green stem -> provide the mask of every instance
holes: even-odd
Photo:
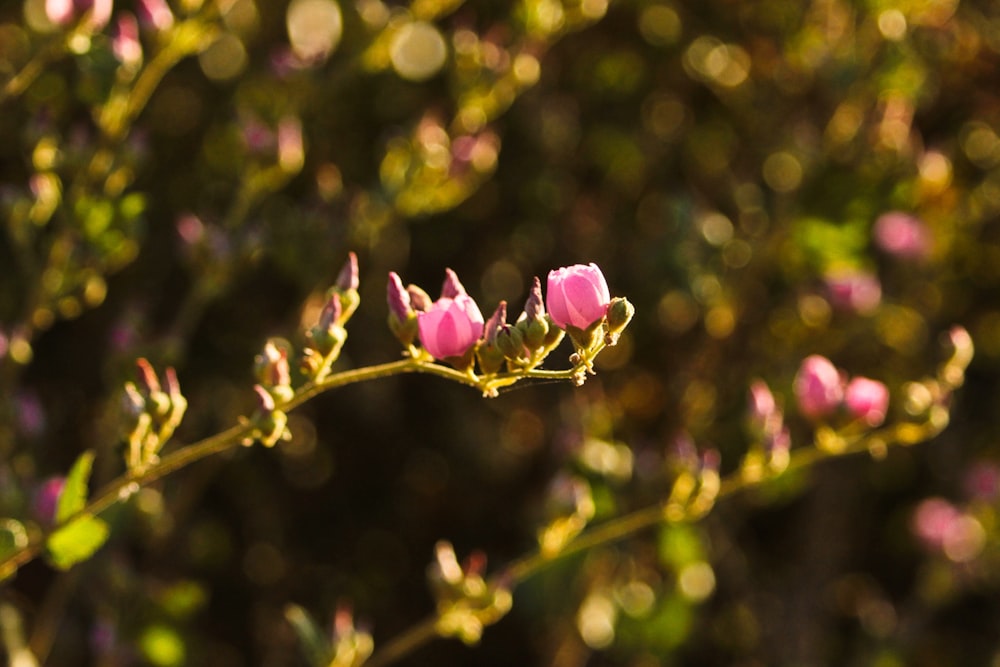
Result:
[[[556,554],[544,554],[539,550],[516,560],[491,578],[490,586],[512,589],[536,575],[553,563],[589,550],[621,541],[644,531],[671,521],[665,514],[665,502],[658,502],[593,527],[572,540]],[[932,438],[943,430],[944,425],[931,419],[918,425],[909,423],[870,432],[845,442],[842,449],[835,451],[825,450],[815,446],[797,449],[792,453],[787,468],[748,480],[739,469],[721,480],[716,501],[759,487],[791,472],[806,470],[823,460],[848,456],[871,451],[876,443],[883,445],[914,442],[910,433],[905,440],[898,437],[907,429],[920,428],[923,441]],[[383,667],[400,659],[429,642],[440,637],[435,630],[438,617],[435,613],[388,642],[365,663],[365,667]],[[673,521],[688,521],[700,518],[704,515],[700,512],[695,516],[686,515]]]
[[[578,373],[577,367],[561,371],[531,371],[513,374],[505,374],[484,378],[447,367],[423,357],[415,358],[410,357],[398,361],[344,371],[331,375],[320,382],[306,384],[289,400],[277,406],[277,410],[288,412],[322,393],[347,385],[408,373],[423,373],[458,382],[485,391],[496,382],[505,383],[528,377],[571,379]],[[99,490],[82,511],[61,524],[65,525],[81,515],[97,515],[119,502],[128,499],[139,489],[207,457],[233,449],[252,435],[255,429],[249,419],[243,419],[240,423],[220,433],[170,453],[138,474],[126,472]],[[48,536],[62,526],[58,526],[34,537],[27,545],[0,561],[0,581],[11,575],[39,555]]]

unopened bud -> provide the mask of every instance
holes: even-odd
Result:
[[[499,371],[503,363],[505,357],[502,351],[497,347],[497,338],[502,329],[506,324],[506,301],[501,301],[493,314],[486,322],[484,326],[483,343],[476,349],[481,371],[485,374],[492,374]]]
[[[606,315],[607,332],[605,341],[607,345],[615,345],[621,333],[629,323],[634,315],[635,311],[634,307],[626,298],[620,297],[615,297],[610,301]]]
[[[147,396],[161,391],[159,381],[154,370],[148,360],[144,358],[139,358],[136,362],[139,378],[139,387],[143,393]]]
[[[427,293],[421,288],[414,284],[407,285],[406,292],[408,293],[412,309],[418,312],[426,312],[434,302]]]
[[[524,343],[523,334],[517,327],[506,325],[502,329],[497,335],[496,343],[497,347],[509,361],[518,362],[526,360],[529,355]]]
[[[280,339],[268,339],[262,352],[255,359],[255,369],[257,378],[262,385],[269,389],[280,387],[286,388],[291,386],[290,369],[288,359],[288,343]]]
[[[456,273],[451,268],[445,268],[446,277],[442,286],[441,295],[442,298],[449,298],[453,299],[457,296],[467,294],[466,290],[458,278]]]
[[[137,421],[146,411],[146,405],[145,400],[136,387],[132,382],[126,382],[124,386],[124,391],[121,404],[124,412],[127,416]]]
[[[348,257],[339,274],[335,284],[336,288],[342,291],[357,290],[359,286],[359,273],[357,255],[353,252],[349,252]]]
[[[405,346],[412,345],[417,335],[418,327],[416,314],[411,304],[411,293],[403,287],[400,277],[394,272],[390,272],[387,290],[388,316],[388,325],[395,337]]]

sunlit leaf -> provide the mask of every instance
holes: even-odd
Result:
[[[94,451],[85,451],[76,461],[66,479],[65,485],[59,497],[55,520],[56,524],[60,524],[82,511],[86,505],[88,483],[94,458]]]
[[[48,554],[53,566],[64,570],[91,557],[107,540],[109,533],[109,528],[106,522],[90,514],[85,514],[79,516],[50,535],[47,541]]]

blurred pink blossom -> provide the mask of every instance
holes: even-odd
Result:
[[[164,31],[170,29],[174,23],[174,17],[169,7],[164,0],[137,0],[136,9],[137,15],[142,26],[146,28],[151,28],[158,31]]]
[[[118,16],[112,41],[112,50],[117,60],[124,65],[131,67],[136,67],[142,62],[143,56],[142,47],[139,40],[139,27],[135,16],[127,12],[123,12]]]
[[[848,411],[854,418],[862,421],[873,428],[880,425],[884,422],[888,410],[889,396],[888,388],[882,382],[862,377],[855,377],[849,382],[845,391],[844,402]]]
[[[819,355],[812,355],[803,360],[794,380],[793,389],[800,412],[809,419],[819,419],[832,413],[842,403],[844,392],[844,381],[841,374],[829,360]]]
[[[836,273],[826,276],[825,281],[827,290],[831,303],[836,309],[861,314],[870,314],[876,310],[880,304],[882,295],[881,284],[876,276],[866,271]]]
[[[875,222],[873,233],[876,244],[885,252],[901,258],[916,259],[923,259],[929,254],[931,241],[929,230],[923,221],[909,214],[897,211],[882,214]]]
[[[36,518],[41,522],[50,526],[55,520],[59,497],[65,485],[65,477],[55,476],[44,480],[35,490],[32,502],[32,509]]]

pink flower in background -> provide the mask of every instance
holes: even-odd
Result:
[[[122,12],[118,17],[112,42],[113,52],[118,61],[131,67],[137,67],[142,63],[143,53],[139,38],[139,27],[135,16],[127,12]]]
[[[448,358],[462,357],[482,336],[484,328],[484,319],[475,301],[466,294],[459,294],[453,298],[443,297],[434,302],[426,311],[417,313],[420,342],[426,351],[439,361]]]
[[[885,384],[881,382],[862,377],[856,377],[849,382],[845,391],[844,402],[848,411],[853,417],[862,421],[872,427],[880,426],[884,421],[887,413],[889,399],[889,391]]]
[[[793,384],[793,389],[800,412],[810,419],[822,418],[833,412],[842,403],[844,392],[844,381],[836,367],[827,359],[819,355],[811,355],[802,362]]]
[[[955,506],[941,498],[934,497],[923,500],[917,507],[913,517],[913,528],[916,535],[927,545],[934,548],[941,548],[948,533],[952,526],[961,514]]]
[[[929,230],[923,221],[911,215],[902,212],[894,211],[883,214],[876,220],[873,231],[875,243],[884,251],[901,258],[918,259],[924,258],[929,254],[931,240]]]
[[[858,271],[852,272],[837,273],[826,276],[825,281],[827,290],[831,304],[839,310],[852,312],[860,314],[869,314],[875,311],[880,304],[882,294],[881,285],[877,277],[871,273]]]
[[[52,524],[55,520],[59,497],[65,485],[65,478],[60,476],[56,476],[47,479],[35,490],[32,505],[33,512],[38,520],[46,524]]]
[[[136,10],[139,20],[143,27],[151,28],[158,31],[164,31],[170,29],[174,23],[174,17],[169,7],[164,0],[138,0]]]
[[[584,330],[605,317],[610,300],[610,292],[604,276],[596,264],[585,265],[579,264],[550,271],[548,276],[546,306],[549,314],[554,322],[561,328],[569,326]]]
[[[89,11],[89,27],[93,30],[99,30],[110,22],[113,6],[113,0],[45,0],[45,12],[48,19],[54,24],[63,26],[80,17]]]

